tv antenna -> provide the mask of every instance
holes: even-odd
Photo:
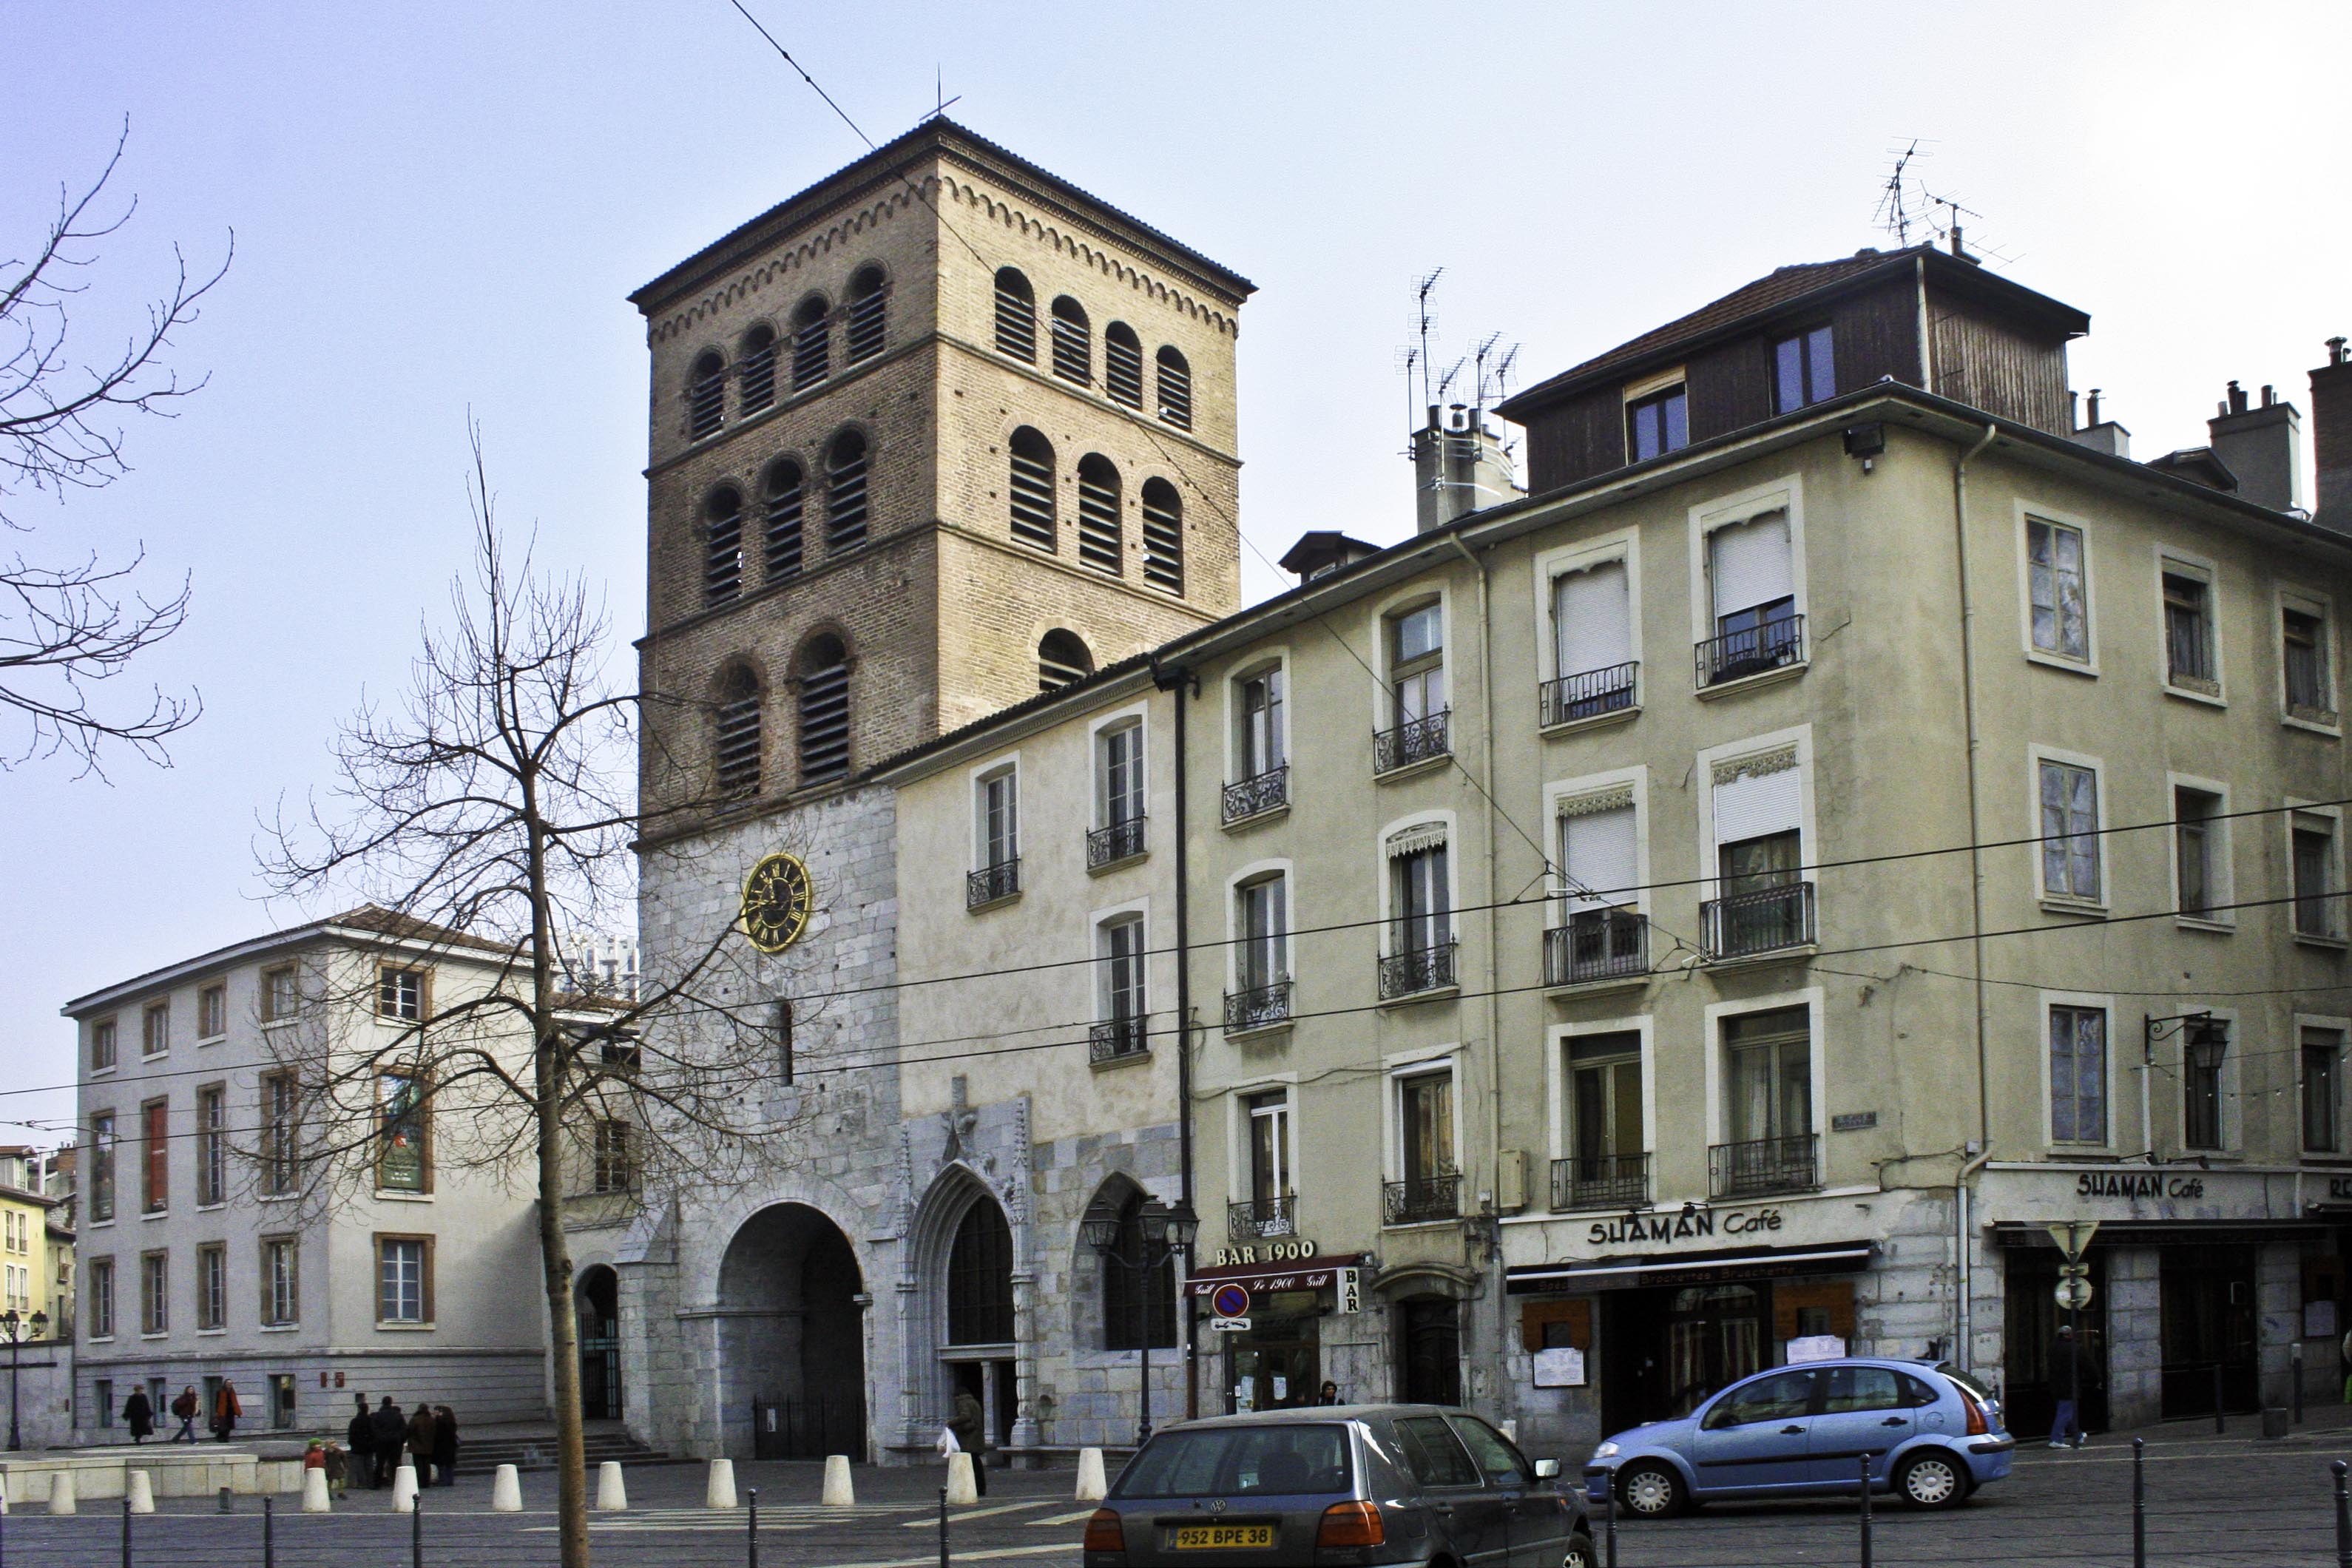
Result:
[[[935,108],[929,119],[942,118],[946,108],[961,100],[961,93],[952,98],[945,97],[943,88],[943,73],[940,68],[935,64]]]
[[[1430,402],[1428,377],[1431,364],[1430,344],[1437,319],[1431,303],[1433,289],[1445,268],[1442,266],[1422,277],[1416,284],[1416,300],[1419,342],[1419,359],[1423,381],[1423,404]]]
[[[1922,153],[1922,138],[1912,138],[1899,150],[1889,148],[1895,161],[1890,173],[1880,187],[1881,194],[1873,217],[1877,226],[1895,237],[1900,247],[1908,248],[1910,227],[1924,220],[1916,213],[1912,194],[1914,181],[1909,169],[1914,161],[1933,154]]]

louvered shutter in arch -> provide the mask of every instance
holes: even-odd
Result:
[[[1713,794],[1716,843],[1719,847],[1802,827],[1801,770],[1792,765],[1764,773],[1744,773],[1715,786]]]
[[[1709,536],[1709,561],[1714,613],[1719,617],[1793,596],[1790,523],[1786,511],[1774,511],[1745,522],[1718,528]]]
[[[1617,666],[1632,659],[1632,636],[1627,571],[1623,561],[1613,561],[1560,576],[1554,582],[1553,610],[1558,667],[1554,674],[1563,678]]]
[[[1633,905],[1638,899],[1636,808],[1630,803],[1609,809],[1565,815],[1562,819],[1562,848],[1569,884],[1600,895],[1593,898],[1572,892],[1568,901],[1571,911]]]

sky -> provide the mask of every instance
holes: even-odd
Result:
[[[478,420],[503,516],[538,526],[541,558],[601,584],[618,647],[643,629],[644,332],[625,295],[681,257],[860,153],[865,145],[723,0],[71,5],[15,3],[0,64],[0,258],[24,255],[66,184],[92,177],[129,118],[119,189],[139,201],[75,308],[96,356],[168,282],[175,244],[200,268],[236,249],[229,274],[173,349],[175,368],[210,380],[173,419],[129,428],[131,473],[106,489],[16,504],[30,559],[145,553],[142,582],[194,590],[189,621],[138,673],[205,706],[163,767],[115,754],[99,779],[56,760],[0,771],[0,1142],[60,1142],[72,1116],[70,996],[303,918],[265,897],[255,856],[260,818],[326,784],[333,728],[367,695],[392,692],[467,553],[467,420]],[[1244,534],[1269,559],[1313,527],[1390,542],[1412,530],[1405,384],[1414,279],[1439,266],[1439,362],[1498,331],[1529,384],[1782,265],[1895,243],[1873,220],[1894,150],[1918,142],[1924,184],[1972,208],[1967,230],[2009,277],[2090,311],[2094,330],[2073,352],[2074,384],[2100,387],[2142,457],[2195,444],[2230,378],[2303,403],[2326,337],[2352,331],[2352,121],[2341,99],[2352,6],[2277,4],[1340,5],[747,4],[868,136],[884,142],[952,96],[951,116],[1255,279],[1240,337]],[[1265,559],[1244,554],[1249,599],[1279,585]]]

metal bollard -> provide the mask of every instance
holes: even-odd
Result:
[[[2337,1568],[2352,1568],[2352,1491],[2347,1491],[2347,1463],[2339,1459],[2330,1465],[2334,1479],[2334,1500]]]
[[[1860,1480],[1860,1568],[1873,1568],[1873,1516],[1869,1455],[1865,1453],[1858,1458]]]
[[[235,1512],[232,1489],[227,1486],[223,1486],[218,1489],[216,1504],[218,1513],[226,1514]]]
[[[127,1488],[122,1505],[121,1552],[121,1568],[131,1568],[132,1552],[131,1501]]]
[[[1612,1465],[1607,1472],[1604,1486],[1606,1503],[1605,1510],[1606,1527],[1606,1568],[1618,1568],[1617,1536],[1617,1487],[1615,1481],[1615,1468]]]
[[[940,1568],[950,1568],[949,1523],[947,1489],[943,1485],[939,1490],[939,1558]]]
[[[757,1502],[758,1491],[755,1487],[747,1489],[748,1517],[748,1540],[747,1559],[748,1568],[758,1568],[758,1510]]]
[[[2221,1363],[2215,1363],[2212,1369],[2212,1388],[2214,1407],[2214,1425],[2217,1435],[2226,1433],[2226,1426],[2223,1407],[2223,1371]]]
[[[2137,1436],[2133,1440],[2133,1568],[2146,1568],[2145,1473],[2144,1469],[2145,1440]]]
[[[265,1494],[262,1500],[264,1523],[263,1537],[263,1568],[274,1568],[274,1498]]]
[[[422,1523],[425,1512],[423,1494],[420,1490],[412,1509],[412,1568],[424,1568],[424,1558],[422,1549]]]
[[[2305,1419],[2305,1397],[2303,1366],[2304,1354],[2302,1342],[2298,1341],[2291,1346],[2292,1398],[2292,1423],[2296,1426],[2302,1425]]]

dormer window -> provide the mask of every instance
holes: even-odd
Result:
[[[1787,414],[1833,396],[1836,391],[1832,327],[1823,326],[1778,341],[1774,348],[1776,413]]]
[[[1685,386],[1680,381],[1627,403],[1627,447],[1629,461],[1641,462],[1683,448],[1688,445],[1687,403]]]

